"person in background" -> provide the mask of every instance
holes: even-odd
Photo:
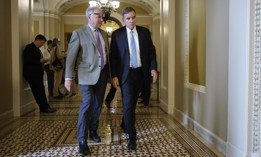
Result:
[[[50,67],[54,72],[54,86],[53,93],[54,99],[62,99],[63,97],[63,95],[59,92],[59,88],[61,84],[63,78],[63,74],[64,70],[62,67],[62,69],[58,69],[51,64]],[[66,57],[66,53],[62,52],[60,49],[60,40],[58,38],[54,38],[53,40],[51,52],[51,63],[53,63],[56,57],[57,57],[60,62],[64,68],[65,65],[64,64],[65,61],[64,58]]]
[[[44,69],[46,73],[48,86],[49,97],[52,97],[53,95],[54,79],[54,74],[53,70],[50,69],[50,61],[51,57],[50,53],[52,46],[52,40],[48,40],[47,43],[47,47],[43,52],[43,59],[44,57],[47,61],[44,65]]]
[[[129,141],[127,147],[130,150],[135,150],[137,145],[136,142],[135,115],[136,104],[141,87],[143,79],[151,76],[154,83],[157,79],[157,70],[156,55],[156,51],[151,38],[151,35],[148,29],[140,26],[136,26],[136,11],[131,7],[127,7],[123,9],[122,15],[125,26],[122,27],[116,30],[112,33],[110,57],[111,61],[111,71],[112,81],[115,88],[118,88],[120,85],[121,90],[123,105],[123,121],[125,131],[129,136]]]
[[[90,155],[91,153],[87,143],[88,133],[91,140],[95,142],[101,142],[101,139],[97,132],[98,127],[99,119],[104,98],[105,91],[108,77],[109,65],[109,47],[108,34],[104,31],[100,29],[103,21],[102,18],[102,10],[97,7],[91,7],[86,10],[86,17],[88,21],[87,25],[77,30],[73,31],[69,44],[68,49],[68,53],[66,61],[65,86],[69,92],[70,90],[73,79],[75,76],[75,63],[77,63],[78,81],[81,89],[82,95],[82,100],[79,113],[78,119],[78,123],[77,138],[79,142],[79,152],[84,155]]]
[[[44,36],[40,34],[35,37],[35,41],[27,45],[23,51],[23,75],[25,79],[29,84],[31,88],[32,92],[37,104],[38,104],[41,113],[52,113],[56,111],[56,109],[50,107],[50,105],[49,105],[46,97],[43,79],[44,72],[43,65],[45,63],[49,60],[44,58],[43,57],[39,47],[41,47],[45,44],[46,40],[45,36]]]

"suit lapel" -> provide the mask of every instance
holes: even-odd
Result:
[[[143,35],[142,30],[141,32],[138,26],[136,26],[136,28],[138,35],[139,44],[140,54],[142,51],[143,39]]]
[[[130,53],[129,50],[128,39],[127,32],[128,34],[126,27],[127,26],[123,27],[121,35],[123,36],[120,38],[122,41],[125,41],[123,47],[127,48],[126,49],[126,52]]]
[[[92,42],[96,47],[97,49],[97,44],[96,40],[93,35],[92,30],[87,24],[85,31],[85,32],[87,35],[87,39],[90,40],[90,38]]]
[[[105,32],[100,29],[99,29],[102,36],[104,40],[105,44],[105,51],[108,55],[109,51],[108,53],[109,47],[109,45],[106,34],[105,33],[107,32]]]

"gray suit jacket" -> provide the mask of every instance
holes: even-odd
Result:
[[[65,78],[74,78],[75,76],[75,66],[77,67],[78,71],[78,78],[79,84],[86,85],[92,85],[96,84],[99,78],[101,70],[101,60],[97,46],[97,44],[96,40],[93,35],[92,32],[91,28],[87,25],[83,27],[74,31],[73,31],[68,48],[67,54],[66,65]],[[107,58],[106,59],[108,65],[109,63],[109,47],[108,36],[106,32],[100,29],[100,32],[105,42],[105,50]]]

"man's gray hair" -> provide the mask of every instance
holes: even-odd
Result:
[[[86,17],[91,16],[93,14],[94,10],[99,9],[101,9],[99,7],[95,6],[93,7],[91,7],[87,8],[85,13],[86,15]]]

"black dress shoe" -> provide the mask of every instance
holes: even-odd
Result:
[[[91,153],[87,143],[84,139],[83,141],[80,141],[79,144],[79,153],[83,155],[91,155]]]
[[[127,146],[129,150],[136,150],[137,145],[136,142],[136,138],[134,137],[130,137],[130,138],[129,142]]]
[[[57,99],[63,99],[63,96],[61,95],[57,95],[59,96],[55,96],[52,98]]]
[[[97,133],[96,131],[90,131],[90,136],[89,136],[91,140],[97,143],[101,142],[101,138],[100,137]]]
[[[48,108],[46,109],[42,109],[41,108],[40,113],[53,113],[57,111],[56,109],[52,108]]]

